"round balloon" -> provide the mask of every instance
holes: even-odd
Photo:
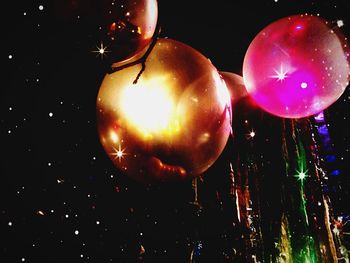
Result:
[[[101,2],[105,5],[103,9],[107,11],[107,26],[106,24],[107,34],[106,45],[108,45],[110,49],[110,61],[115,62],[132,58],[135,55],[140,52],[150,43],[155,32],[158,16],[158,9],[157,0],[108,0],[104,0]]]
[[[345,38],[337,28],[333,27],[326,21],[316,16],[296,15],[278,20],[267,26],[254,38],[245,55],[243,67],[243,76],[247,90],[256,103],[266,111],[277,116],[288,118],[300,118],[316,114],[328,107],[341,96],[348,84],[350,71],[349,62],[349,46]]]
[[[231,126],[231,112],[230,97],[226,86],[215,67],[211,64],[209,60],[194,49],[182,43],[169,39],[159,39],[146,61],[145,69],[135,84],[133,84],[143,66],[139,64],[106,75],[99,90],[97,102],[97,114],[98,128],[100,140],[106,152],[116,166],[126,174],[142,182],[163,181],[194,177],[206,171],[216,160],[221,153],[226,144]]]

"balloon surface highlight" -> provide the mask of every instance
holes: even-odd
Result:
[[[234,111],[234,105],[244,98],[249,95],[248,94],[244,83],[243,77],[235,73],[229,72],[225,72],[221,71],[220,74],[225,82],[227,87],[230,94],[232,107],[232,111]]]
[[[332,27],[328,22],[318,17],[305,15],[298,15],[280,19],[267,26],[254,38],[247,51],[244,59],[243,72],[244,81],[248,92],[258,105],[266,111],[274,115],[287,118],[301,118],[316,114],[330,106],[341,96],[348,84],[350,71],[349,62],[349,45],[337,27]]]

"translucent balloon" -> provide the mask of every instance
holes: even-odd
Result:
[[[209,60],[194,49],[182,43],[168,39],[159,39],[146,61],[146,67],[136,84],[132,84],[141,70],[141,65],[135,65],[105,76],[98,94],[97,105],[97,117],[100,140],[106,152],[113,162],[121,171],[137,180],[145,182],[173,180],[197,176],[209,168],[217,159],[226,144],[231,127],[231,112],[230,97],[225,84],[215,67],[211,64]]]
[[[349,63],[349,47],[347,41],[338,29],[319,17],[303,15],[299,15],[284,18],[274,22],[266,27],[254,38],[245,55],[243,69],[244,82],[248,91],[257,104],[269,113],[282,117],[291,118],[300,118],[316,114],[328,107],[341,96],[348,84],[350,70]]]
[[[106,24],[103,31],[106,45],[109,49],[110,54],[108,54],[110,61],[114,62],[126,60],[131,58],[143,50],[150,43],[155,32],[158,16],[158,6],[156,0],[104,0],[100,3],[104,4],[103,9],[106,13]]]

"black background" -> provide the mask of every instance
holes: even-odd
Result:
[[[91,8],[79,1],[75,11],[65,9],[65,1],[8,1],[1,4],[1,43],[2,83],[0,87],[0,145],[1,149],[0,170],[0,262],[153,262],[188,262],[192,243],[195,239],[195,229],[202,229],[209,253],[214,262],[221,262],[222,251],[217,240],[231,230],[229,223],[230,209],[219,212],[216,204],[215,190],[224,187],[217,178],[220,164],[225,162],[220,160],[208,173],[202,199],[203,206],[207,207],[204,218],[199,223],[189,203],[193,198],[190,182],[151,186],[141,185],[119,173],[109,160],[99,143],[96,127],[95,112],[95,103],[98,90],[106,71],[105,63],[92,52],[101,43],[96,30],[98,22]],[[343,32],[350,37],[350,3],[346,1],[290,1],[284,0],[234,1],[225,0],[209,1],[161,0],[159,4],[159,24],[162,28],[161,37],[169,37],[190,45],[209,58],[220,71],[228,71],[241,74],[243,59],[250,42],[261,29],[277,19],[290,15],[304,13],[317,14],[334,23],[338,20],[344,21]],[[330,129],[339,158],[343,156],[344,162],[349,163],[349,130],[348,126],[349,102],[347,91],[331,109]],[[141,244],[146,249],[143,258],[139,258]],[[45,9],[39,11],[39,5],[43,5]]]

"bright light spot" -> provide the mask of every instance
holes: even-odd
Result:
[[[301,84],[301,88],[304,89],[305,89],[309,86],[308,85],[306,82],[302,82]]]
[[[302,26],[301,25],[297,25],[295,28],[297,29],[295,30],[301,30],[302,28]]]
[[[25,260],[25,258],[22,258],[21,261],[24,262]]]
[[[127,11],[126,16],[130,16],[130,12],[128,12]]]
[[[51,111],[49,114],[49,117],[53,117],[53,113]]]
[[[12,226],[12,222],[8,222],[8,226]]]
[[[44,6],[43,5],[39,5],[39,9],[41,12],[44,8]]]
[[[337,20],[337,26],[340,27],[344,26],[344,24],[343,20]]]
[[[204,143],[208,142],[208,141],[210,138],[210,133],[206,133],[208,132],[201,134],[198,139],[198,140],[200,143]]]
[[[255,131],[253,130],[249,131],[246,135],[247,139],[253,139],[256,135]]]
[[[13,57],[11,54],[7,57],[10,59],[14,58]]]
[[[43,211],[40,210],[36,213],[39,215],[44,216],[45,215]]]
[[[220,103],[223,108],[227,107],[227,105],[231,105],[231,97],[227,87],[224,81],[219,77],[217,77],[213,76],[215,80],[216,92]]]
[[[270,77],[277,79],[277,81],[281,81],[282,82],[285,78],[289,77],[287,75],[288,71],[283,68],[283,64],[282,65],[281,63],[280,70],[273,69],[275,70],[273,71],[277,74]]]
[[[306,173],[302,172],[301,171],[298,175],[298,176],[300,180],[304,180],[307,176]]]
[[[125,88],[121,96],[120,105],[126,119],[132,125],[147,138],[152,137],[152,133],[160,133],[166,135],[179,131],[179,124],[175,109],[174,101],[170,93],[169,94],[170,88],[164,76],[159,78],[154,78],[150,80],[140,81],[135,85]]]
[[[306,176],[307,178],[308,176],[307,174],[308,170],[303,171],[303,170],[302,168],[299,172],[298,169],[296,172],[298,173],[294,176],[298,178],[298,180],[302,181],[305,180]]]
[[[119,137],[118,136],[114,131],[110,131],[110,139],[111,139],[113,143],[117,143],[119,141]]]
[[[77,231],[76,229],[74,233],[76,234],[74,235],[76,235],[80,234],[79,233],[78,229]]]
[[[198,101],[198,98],[194,97],[191,97],[191,100],[196,103],[198,103],[199,99]]]
[[[96,221],[96,224],[99,225],[101,223],[98,221]]]
[[[106,46],[103,45],[103,42],[101,42],[100,46],[97,46],[97,50],[91,51],[98,54],[96,55],[101,57],[101,59],[103,59],[106,54],[104,54],[111,51],[108,51]]]
[[[123,156],[128,154],[124,153],[125,149],[121,149],[121,145],[120,144],[118,149],[117,149],[113,147],[113,150],[116,151],[110,154],[116,157],[113,159],[117,159],[118,157],[120,163],[121,161],[121,159],[125,157]]]

